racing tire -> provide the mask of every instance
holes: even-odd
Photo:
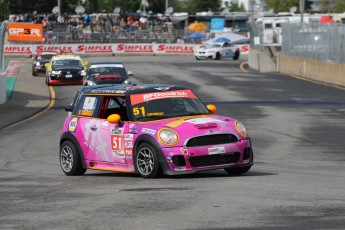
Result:
[[[221,58],[221,56],[219,52],[217,52],[215,58],[215,60],[220,60]]]
[[[74,176],[83,175],[86,171],[86,169],[82,167],[82,162],[80,154],[77,150],[73,143],[70,141],[66,141],[64,142],[63,142],[60,148],[59,159],[60,157],[60,165],[62,169],[63,172],[68,176]]]
[[[202,60],[196,56],[195,57],[196,60]]]
[[[159,166],[158,154],[155,148],[151,145],[147,143],[144,143],[140,144],[136,152],[135,153],[135,158],[134,156],[135,161],[134,166],[135,166],[135,170],[139,173],[141,177],[146,178],[156,178],[162,176],[162,171],[160,165]]]
[[[238,175],[243,174],[249,171],[251,167],[252,166],[245,166],[247,167],[233,168],[225,168],[224,170],[230,175]]]
[[[32,76],[38,76],[33,70],[32,72]]]
[[[240,55],[239,51],[237,50],[234,55],[233,60],[238,60]]]

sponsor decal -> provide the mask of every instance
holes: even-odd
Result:
[[[141,132],[146,133],[153,135],[155,135],[156,131],[156,130],[151,129],[147,128],[143,128],[141,131]]]
[[[124,140],[133,140],[133,134],[124,134]]]
[[[101,125],[101,128],[106,129],[108,128],[109,122],[108,121],[104,121]]]
[[[129,141],[127,142],[125,142],[125,148],[133,148],[133,142]]]
[[[120,157],[124,157],[125,156],[123,151],[117,150],[113,150],[113,156],[116,157],[116,156]]]
[[[78,45],[77,48],[77,52],[92,53],[112,53],[113,51],[112,46],[110,45]]]
[[[73,51],[72,46],[65,45],[61,46],[57,45],[53,46],[55,45],[41,45],[36,47],[36,52],[43,51],[60,51],[64,53],[73,53]]]
[[[31,51],[31,47],[29,46],[10,45],[5,45],[4,49],[4,53],[7,54],[29,54],[33,53]]]
[[[213,148],[208,148],[208,152],[210,155],[214,154],[218,154],[225,153],[225,151],[224,147],[215,147]]]
[[[123,136],[121,135],[116,134],[112,134],[111,137],[112,150],[115,151],[121,151],[123,148]]]
[[[160,52],[165,51],[165,53],[173,53],[190,54],[194,53],[194,48],[193,46],[179,45],[169,45],[161,44],[160,46],[159,44],[157,51]]]
[[[151,45],[147,45],[129,44],[119,44],[117,47],[117,51],[123,51],[129,53],[133,52],[136,53],[153,53],[153,46]]]
[[[126,92],[126,90],[100,90],[94,89],[96,90],[91,90],[91,93],[94,94],[122,94]]]
[[[188,150],[183,148],[180,148],[180,150],[182,153],[182,155],[188,155]]]
[[[125,155],[128,156],[132,156],[133,154],[133,153],[132,149],[125,149]]]
[[[122,136],[123,132],[123,129],[121,128],[117,129],[113,129],[111,130],[111,134],[121,134]]]
[[[72,118],[70,122],[69,123],[69,131],[71,132],[75,132],[77,126],[78,120],[78,118]]]
[[[224,122],[224,121],[212,118],[194,118],[190,119],[187,119],[184,121],[190,123],[195,124],[203,124],[213,122]]]
[[[179,97],[188,98],[198,98],[189,90],[177,90],[175,91],[155,92],[151,93],[141,94],[137,94],[131,95],[131,101],[132,105],[138,104],[144,102],[154,100],[168,98],[175,98]]]

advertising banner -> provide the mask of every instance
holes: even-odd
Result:
[[[34,42],[42,42],[43,34],[43,29],[42,24],[22,23],[8,23],[8,41],[13,41]]]
[[[4,55],[36,55],[40,51],[53,51],[58,50],[62,52],[67,54],[88,55],[112,55],[121,54],[126,55],[145,54],[152,55],[156,54],[167,55],[193,55],[194,50],[206,46],[203,44],[165,44],[161,43],[151,44],[123,43],[116,44],[106,44],[102,45],[98,44],[51,44],[44,45],[40,44],[25,45],[17,44],[10,45],[8,44],[4,46]],[[238,46],[242,54],[247,54],[249,50],[249,44],[243,44]]]

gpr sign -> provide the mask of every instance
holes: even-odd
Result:
[[[28,42],[26,41],[37,42],[42,42],[42,33],[43,31],[42,24],[21,23],[9,23],[8,26],[8,41],[23,41]]]

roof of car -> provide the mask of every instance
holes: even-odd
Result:
[[[64,54],[62,55],[58,55],[53,57],[53,60],[60,59],[74,59],[81,60],[81,57],[78,55]]]
[[[182,86],[175,85],[153,84],[134,84],[130,85],[124,84],[105,84],[103,85],[85,86],[80,88],[81,92],[82,90],[84,94],[97,94],[101,95],[108,94],[119,94],[128,95],[135,94],[148,93],[161,92],[175,90],[189,90],[189,88]]]
[[[57,55],[60,53],[57,51],[38,51],[37,55],[38,53],[38,55],[53,54]]]
[[[122,62],[116,61],[98,61],[96,62],[92,62],[91,61],[90,66],[93,65],[108,64],[124,64]]]

